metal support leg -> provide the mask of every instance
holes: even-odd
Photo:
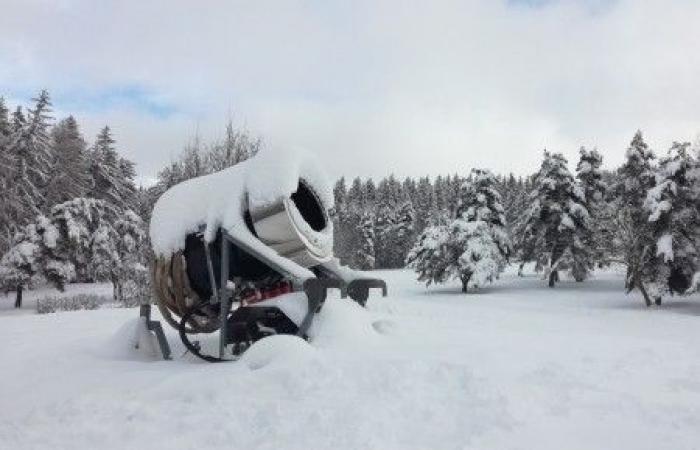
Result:
[[[140,317],[145,318],[146,325],[148,330],[154,332],[156,337],[164,360],[171,360],[171,351],[161,325],[159,321],[152,321],[150,317],[151,313],[151,304],[142,304],[140,307]],[[140,343],[136,342],[136,349]]]
[[[229,291],[227,286],[228,282],[229,266],[229,243],[227,239],[223,238],[221,241],[221,263],[220,286],[219,296],[221,305],[220,317],[219,346],[219,358],[224,359],[225,348],[227,339],[227,324],[228,314],[230,307],[230,298]]]

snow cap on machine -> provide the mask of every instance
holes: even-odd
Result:
[[[225,229],[228,233],[247,240],[262,252],[268,253],[272,250],[252,235],[245,222],[245,210],[258,211],[273,207],[277,204],[285,204],[292,219],[298,212],[289,200],[302,183],[309,189],[325,215],[333,203],[332,191],[323,172],[310,154],[298,149],[273,150],[265,148],[255,157],[219,172],[189,180],[174,186],[163,194],[154,206],[150,226],[150,236],[154,252],[159,256],[167,256],[183,249],[187,235],[203,229],[206,241],[213,240],[219,228]],[[321,230],[302,229],[304,235],[308,232],[319,249],[329,254],[332,243],[332,225],[328,219]]]

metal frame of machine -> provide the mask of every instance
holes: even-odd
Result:
[[[207,269],[212,289],[212,297],[206,301],[212,306],[219,305],[219,333],[218,356],[202,354],[198,342],[191,342],[187,337],[186,324],[190,314],[202,304],[196,305],[181,317],[178,330],[182,341],[188,350],[200,358],[210,362],[232,361],[251,343],[263,336],[248,336],[244,326],[242,330],[239,324],[247,324],[246,320],[255,321],[264,313],[285,315],[275,307],[263,306],[240,306],[232,311],[232,299],[233,291],[230,286],[229,273],[229,250],[232,245],[254,257],[292,283],[292,292],[304,292],[307,299],[307,311],[295,334],[305,339],[315,316],[322,309],[329,289],[339,289],[342,298],[349,297],[362,306],[366,304],[370,289],[381,289],[382,295],[387,296],[387,286],[383,280],[358,276],[362,272],[343,270],[328,264],[317,266],[316,276],[302,277],[280,264],[275,260],[257,252],[247,241],[237,238],[226,231],[222,230],[220,262],[221,274],[219,288],[217,288],[214,266],[208,243],[202,238],[207,260]],[[146,318],[147,329],[156,335],[163,359],[170,359],[170,348],[159,322],[150,320],[150,305],[142,305],[141,316]],[[232,351],[234,358],[226,358],[226,350],[229,345],[233,346]],[[297,265],[292,260],[287,263]]]

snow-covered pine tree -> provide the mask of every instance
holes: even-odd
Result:
[[[359,223],[360,235],[360,247],[356,250],[355,261],[355,265],[362,270],[370,270],[374,269],[375,263],[375,244],[374,222],[371,211],[365,211],[362,215]]]
[[[334,196],[334,205],[332,217],[333,221],[334,244],[334,255],[341,260],[344,264],[348,264],[348,253],[349,245],[347,236],[348,196],[345,177],[341,177],[336,183],[333,190]]]
[[[435,199],[433,187],[429,177],[421,177],[418,182],[416,189],[416,199],[414,203],[414,207],[416,212],[416,225],[415,230],[417,234],[420,234],[431,221],[431,216],[435,208]]]
[[[145,263],[147,259],[147,254],[145,225],[139,216],[131,210],[125,210],[115,221],[113,227],[114,233],[113,242],[108,244],[114,246],[113,259],[110,265],[109,270],[114,292],[114,299],[118,302],[136,306],[145,298],[150,298],[150,278]]]
[[[361,240],[359,225],[360,218],[364,210],[364,190],[362,180],[357,176],[352,182],[350,187],[343,195],[342,193],[345,189],[345,182],[343,178],[342,186],[336,184],[336,199],[340,202],[336,206],[334,229],[334,235],[336,239],[334,243],[334,248],[336,255],[342,263],[353,267],[357,266],[356,259],[356,251],[360,244]]]
[[[486,223],[503,259],[509,258],[512,252],[512,243],[508,232],[505,214],[500,193],[497,189],[497,182],[495,177],[490,171],[483,169],[472,169],[469,175],[470,181],[463,181],[457,202],[456,217],[472,222],[477,221],[482,221]]]
[[[644,207],[646,200],[647,193],[656,183],[653,162],[655,157],[653,152],[644,141],[641,131],[637,131],[632,140],[626,152],[626,159],[623,165],[617,171],[617,182],[614,186],[616,212],[614,216],[614,239],[611,241],[614,253],[618,254],[627,267],[627,272],[625,284],[628,292],[636,288],[644,289],[640,279],[642,263],[647,257],[653,244],[653,237],[652,226],[648,220],[649,214]],[[651,303],[649,297],[644,294],[648,307]]]
[[[424,282],[428,285],[435,283],[442,283],[446,281],[451,277],[453,265],[449,246],[450,230],[446,224],[429,226],[425,228],[408,254],[406,260],[407,267],[412,268],[418,275],[418,280]]]
[[[415,211],[409,197],[404,195],[404,199],[399,206],[395,216],[392,236],[395,241],[394,250],[395,254],[392,258],[392,268],[397,268],[404,267],[406,257],[412,246],[416,236],[415,231]]]
[[[0,192],[6,193],[10,191],[11,173],[13,165],[10,153],[11,125],[9,114],[9,109],[6,107],[4,98],[0,97]],[[0,255],[2,255],[9,249],[11,241],[11,229],[6,203],[4,200],[0,205]]]
[[[92,188],[90,192],[90,197],[106,201],[120,208],[133,208],[135,193],[133,164],[120,157],[114,145],[116,141],[112,138],[110,127],[106,126],[99,132],[94,146],[90,154],[90,172],[92,179]]]
[[[456,217],[452,224],[452,235],[449,246],[454,246],[459,255],[455,262],[464,293],[469,286],[477,287],[498,277],[511,253],[512,246],[508,233],[505,216],[500,194],[496,188],[497,180],[491,172],[481,169],[473,169],[460,189],[456,210]]]
[[[145,231],[141,219],[130,210],[124,210],[102,200],[87,198],[77,198],[54,206],[49,216],[40,215],[31,223],[18,233],[15,245],[4,255],[0,265],[0,284],[7,289],[17,289],[18,302],[21,302],[22,288],[35,279],[45,279],[61,290],[66,283],[73,281],[95,281],[108,280],[113,283],[115,301],[123,301],[123,286],[128,280],[145,283]]]
[[[28,228],[16,233],[14,239],[15,244],[7,251],[4,254],[0,260],[0,288],[6,292],[12,290],[16,291],[15,308],[21,308],[23,299],[23,290],[41,270],[41,264],[39,260],[40,246],[39,242],[40,238],[34,230]]]
[[[29,109],[26,118],[19,108],[13,117],[13,127],[9,153],[12,162],[11,167],[9,190],[4,194],[9,208],[8,215],[13,223],[20,227],[27,223],[36,215],[40,213],[45,204],[45,188],[48,181],[51,165],[51,155],[49,131],[51,116],[51,104],[48,92],[44,90],[33,100],[35,104],[33,109]]]
[[[585,199],[582,191],[567,168],[567,162],[563,155],[545,151],[542,164],[534,179],[534,188],[530,195],[531,204],[524,218],[520,239],[521,262],[536,261],[536,270],[544,270],[550,287],[554,287],[559,278],[559,270],[569,269],[585,256],[584,243],[579,239],[589,222],[589,215],[584,204]]]
[[[498,277],[505,265],[505,259],[493,237],[492,231],[486,222],[481,220],[467,220],[463,217],[459,217],[451,223],[448,241],[448,253],[451,264],[450,272],[459,278],[462,284],[462,292],[466,293],[470,287],[477,288]]]
[[[375,246],[376,268],[388,268],[394,266],[396,252],[394,246],[396,242],[394,233],[395,229],[395,222],[397,210],[396,191],[390,178],[384,178],[379,183],[377,187],[376,201],[375,226],[376,239]]]
[[[62,120],[51,131],[52,143],[52,161],[46,196],[46,204],[50,206],[67,201],[74,198],[85,196],[90,186],[91,181],[88,170],[87,145],[79,130],[77,122],[72,115]]]
[[[674,142],[666,158],[661,159],[656,175],[656,185],[648,191],[644,206],[649,215],[648,220],[651,225],[653,244],[643,260],[637,287],[641,290],[648,305],[651,297],[657,305],[661,303],[663,296],[669,293],[683,294],[690,287],[693,276],[699,267],[700,250],[697,246],[700,242],[700,209],[693,172],[697,165],[689,153],[690,143],[682,143]]]
[[[582,243],[579,253],[572,261],[571,274],[578,281],[582,281],[588,277],[590,272],[594,267],[596,263],[603,264],[605,259],[604,254],[610,240],[610,224],[603,221],[605,217],[605,202],[606,187],[602,180],[602,155],[595,149],[591,150],[581,147],[579,151],[580,157],[576,170],[578,180],[584,195],[584,205],[588,211],[590,217],[587,226],[577,228],[580,233],[577,237]]]
[[[434,184],[435,206],[435,211],[433,215],[438,222],[446,223],[448,216],[449,218],[448,209],[448,203],[446,183],[445,178],[440,175],[438,175],[435,180]]]

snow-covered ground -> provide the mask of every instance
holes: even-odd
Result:
[[[647,309],[636,295],[624,296],[620,275],[606,272],[584,283],[564,282],[550,290],[539,277],[517,278],[511,274],[476,294],[462,295],[457,285],[425,289],[408,271],[381,272],[390,284],[390,298],[371,298],[367,311],[346,300],[329,299],[316,324],[315,337],[309,344],[291,337],[275,337],[259,342],[237,363],[207,364],[185,355],[173,330],[168,330],[175,361],[141,361],[127,350],[128,330],[138,312],[131,308],[19,316],[0,313],[0,449],[465,449],[700,449],[700,298],[670,299],[663,307]]]

